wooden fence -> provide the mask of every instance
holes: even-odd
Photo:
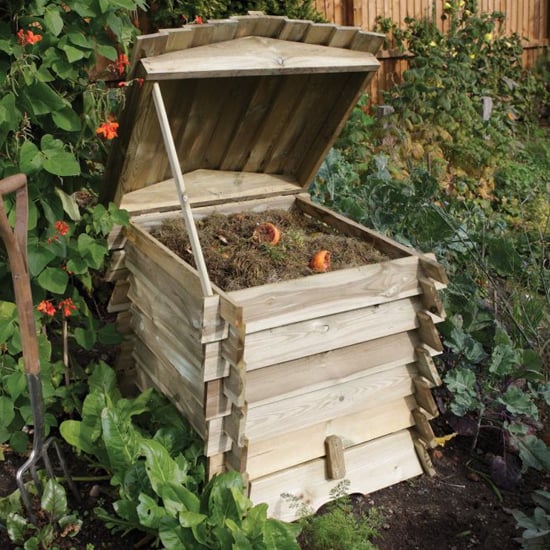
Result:
[[[315,6],[330,22],[342,25],[359,26],[366,30],[375,30],[377,17],[389,18],[394,22],[402,24],[407,16],[418,18],[428,17],[437,22],[441,29],[445,30],[445,22],[441,19],[445,0],[315,0]],[[479,0],[480,12],[500,11],[506,13],[505,30],[509,34],[516,33],[522,37],[524,46],[523,63],[526,68],[532,67],[538,57],[549,45],[550,9],[550,0]],[[382,65],[371,85],[369,92],[375,103],[381,101],[380,93],[400,81],[402,73],[407,67],[407,60],[396,51],[383,51],[379,56]]]

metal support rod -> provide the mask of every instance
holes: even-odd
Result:
[[[176,186],[178,197],[183,214],[192,249],[200,279],[202,289],[204,296],[212,296],[213,293],[207,269],[200,244],[197,231],[188,197],[186,191],[183,176],[179,162],[175,145],[161,93],[159,84],[156,81],[153,85],[153,97],[155,106],[169,161]]]

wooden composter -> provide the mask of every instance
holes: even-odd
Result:
[[[384,36],[351,28],[256,14],[181,28],[139,38],[133,56],[131,77],[144,79],[143,86],[132,85],[108,167],[103,200],[113,200],[131,213],[131,225],[113,240],[113,258],[120,268],[109,275],[116,284],[110,305],[129,334],[120,362],[140,389],[153,385],[170,398],[202,437],[210,475],[230,468],[244,473],[253,502],[268,502],[271,516],[289,520],[297,513],[280,494],[292,493],[314,508],[329,500],[329,492],[340,480],[349,480],[351,492],[371,492],[417,475],[430,466],[427,450],[434,440],[428,420],[438,412],[429,389],[441,383],[431,358],[443,349],[434,326],[444,315],[437,291],[447,283],[444,271],[432,256],[414,251],[312,202],[306,191],[321,163],[379,63],[375,58]],[[194,221],[215,212],[225,214],[290,208],[374,245],[388,257],[388,261],[226,292],[210,282]],[[194,244],[195,270],[149,234],[166,218],[183,215]]]

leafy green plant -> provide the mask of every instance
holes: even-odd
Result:
[[[520,541],[524,550],[534,550],[547,548],[550,543],[550,492],[542,490],[538,490],[533,493],[532,497],[536,506],[531,517],[519,510],[511,510],[518,528],[523,530]]]
[[[44,392],[47,408],[46,429],[56,426],[56,415],[77,408],[84,384],[79,383],[84,374],[72,351],[78,349],[90,350],[98,341],[103,345],[119,342],[114,327],[105,321],[95,294],[96,283],[107,258],[106,238],[114,224],[125,224],[128,216],[110,204],[107,208],[96,204],[95,189],[100,180],[110,140],[116,136],[116,115],[124,101],[123,89],[107,84],[103,77],[123,80],[128,61],[125,53],[137,31],[130,20],[130,11],[146,5],[141,0],[91,1],[36,0],[32,2],[7,2],[0,7],[0,178],[22,171],[27,174],[29,185],[28,257],[33,295],[37,306],[36,319],[40,332],[40,356],[43,373]],[[8,442],[19,453],[26,448],[27,438],[21,428],[30,422],[30,412],[21,360],[21,349],[7,255],[0,250],[0,363],[0,400],[2,408],[9,412],[0,420],[0,442]],[[6,197],[6,209],[11,219],[14,214],[13,198]],[[97,69],[106,59],[106,70]]]
[[[283,493],[283,497],[288,503],[291,508],[297,509],[299,517],[298,522],[302,529],[300,536],[301,546],[311,550],[375,550],[376,546],[371,542],[372,538],[378,536],[382,518],[378,510],[372,509],[363,514],[357,513],[354,509],[349,493],[349,480],[343,480],[334,487],[330,493],[331,501],[317,514],[299,498],[291,494]]]
[[[153,3],[149,16],[155,28],[164,28],[177,27],[187,24],[203,24],[209,19],[216,19],[225,18],[233,15],[246,14],[250,11],[260,11],[270,15],[285,15],[291,18],[321,21],[323,16],[315,9],[315,3],[311,0],[259,0],[239,2],[230,0],[201,1],[179,0],[161,0]]]
[[[295,540],[300,528],[267,517],[267,504],[254,506],[245,495],[242,476],[236,472],[230,472],[214,477],[206,484],[202,443],[173,407],[150,389],[133,399],[122,398],[116,384],[115,372],[103,363],[93,367],[89,380],[90,391],[83,403],[82,420],[65,420],[60,427],[61,433],[67,442],[96,460],[97,464],[112,475],[111,484],[118,489],[118,497],[113,506],[116,516],[103,509],[96,510],[98,514],[111,528],[125,531],[139,529],[159,539],[166,548],[228,548],[232,547],[276,549],[298,549]]]
[[[32,550],[56,548],[56,543],[60,543],[64,539],[76,536],[80,531],[83,522],[77,516],[69,510],[66,494],[62,485],[53,479],[48,479],[45,483],[43,492],[40,501],[40,520],[37,525],[33,524],[22,514],[21,503],[18,498],[6,497],[0,502],[0,516],[5,522],[7,532],[10,540],[24,550]],[[18,497],[18,491],[14,496]]]

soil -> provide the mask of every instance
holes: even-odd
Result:
[[[537,489],[550,490],[550,475],[532,470],[527,472],[512,490],[499,489],[486,478],[489,453],[480,445],[476,451],[470,451],[471,438],[459,436],[430,452],[436,472],[434,478],[424,475],[366,495],[352,495],[353,509],[359,514],[374,507],[380,511],[383,519],[379,537],[373,541],[380,550],[465,550],[469,549],[504,550],[518,549],[522,546],[516,539],[520,535],[510,510],[522,510],[530,515],[533,508],[531,493]],[[93,508],[100,505],[107,509],[116,497],[108,482],[77,482],[82,501],[79,505],[73,502],[71,508],[77,510],[83,524],[81,531],[74,538],[58,539],[56,548],[63,550],[85,550],[90,543],[95,550],[121,548],[153,550],[153,542],[142,533],[133,532],[124,536],[110,532],[103,523],[94,517]],[[15,490],[15,474],[23,459],[7,451],[0,465],[0,495],[5,496]],[[67,448],[66,453],[73,476],[101,474],[90,470],[90,465],[77,458]],[[17,548],[8,538],[4,527],[0,522],[0,549]],[[434,427],[437,434],[449,433],[451,428],[438,418]]]
[[[241,213],[227,216],[217,213],[197,221],[197,230],[209,276],[212,282],[225,291],[237,290],[280,281],[296,279],[322,271],[314,265],[313,258],[320,252],[327,251],[330,259],[328,270],[335,270],[382,262],[388,258],[369,243],[354,237],[340,234],[320,221],[293,210],[271,210],[260,213]],[[187,262],[196,267],[191,246],[183,220],[175,218],[166,221],[151,234]],[[275,244],[271,244],[273,225],[280,234],[280,240]],[[260,231],[267,225],[271,226],[271,231]]]

